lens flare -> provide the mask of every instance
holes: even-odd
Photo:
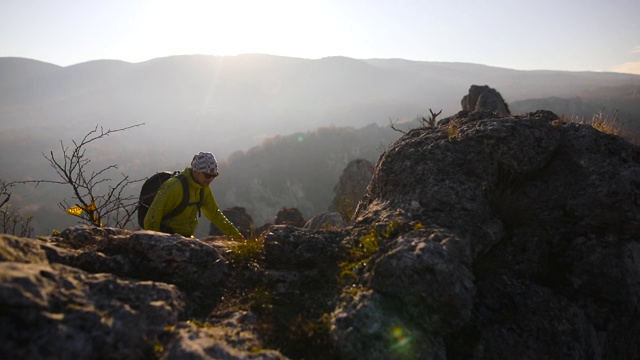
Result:
[[[408,350],[407,347],[411,341],[411,337],[407,334],[403,328],[399,326],[397,326],[391,329],[391,334],[393,338],[393,343],[391,347],[392,350]]]

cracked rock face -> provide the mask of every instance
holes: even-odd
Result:
[[[0,330],[0,349],[7,358],[37,359],[46,358],[141,358],[144,352],[150,354],[149,340],[159,338],[167,324],[175,323],[183,316],[185,305],[183,295],[175,286],[156,282],[127,281],[110,274],[92,274],[60,264],[39,264],[15,262],[0,262],[0,291],[3,307],[0,317],[3,325]],[[109,354],[102,354],[107,349]]]
[[[259,239],[244,243],[213,237],[200,240],[158,233],[81,226],[67,229],[60,235],[36,240],[0,235],[0,352],[9,358],[202,359],[640,359],[640,229],[640,149],[615,136],[603,134],[589,126],[560,122],[555,114],[543,111],[512,117],[498,117],[494,111],[462,112],[429,128],[412,129],[386,150],[376,165],[371,181],[350,226],[321,229],[288,224],[270,226]]]
[[[640,336],[639,322],[640,275],[640,150],[619,138],[601,133],[589,126],[561,123],[554,113],[540,111],[516,117],[501,118],[490,112],[462,113],[444,120],[439,127],[413,130],[392,145],[379,161],[370,187],[359,207],[355,226],[384,223],[408,224],[410,232],[381,239],[381,250],[372,257],[363,277],[363,285],[382,295],[375,302],[380,311],[404,314],[400,322],[425,344],[440,348],[449,358],[638,358],[640,351],[633,338]],[[344,298],[341,313],[347,308],[359,315],[357,300]],[[413,351],[431,359],[430,346],[414,347]],[[371,336],[360,332],[358,339],[375,347]],[[339,322],[335,326],[341,334],[350,332]],[[456,137],[450,137],[450,123],[457,127]]]

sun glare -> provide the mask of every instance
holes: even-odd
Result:
[[[310,54],[322,51],[314,48],[322,45],[322,41],[328,36],[335,36],[338,30],[332,30],[322,23],[322,14],[330,11],[321,4],[304,4],[298,1],[289,0],[271,1],[245,0],[223,1],[200,1],[192,0],[178,3],[165,1],[151,3],[142,16],[139,28],[143,38],[149,39],[148,46],[155,48],[157,53],[188,54],[234,55],[246,53],[267,53],[276,55],[297,52]]]

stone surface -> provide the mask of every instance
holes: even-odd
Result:
[[[110,274],[92,274],[59,264],[0,262],[0,301],[3,305],[0,311],[0,351],[6,359],[40,359],[55,358],[72,359],[76,358],[127,359],[151,357],[154,351],[154,345],[166,326],[176,324],[184,314],[184,300],[179,290],[168,284],[120,279]]]
[[[329,210],[338,212],[346,222],[351,220],[354,212],[358,203],[361,199],[373,175],[374,166],[371,162],[365,159],[357,159],[350,162],[343,171],[336,185],[333,190],[335,195]]]
[[[486,85],[482,86],[476,85],[472,85],[469,90],[468,94],[464,96],[461,102],[462,110],[470,112],[477,111],[491,111],[495,113],[499,116],[509,116],[511,113],[507,104],[500,93],[496,90]]]
[[[640,270],[640,150],[618,137],[601,133],[589,126],[561,122],[555,114],[543,111],[510,118],[500,118],[488,111],[469,113],[464,111],[435,128],[416,129],[408,133],[387,150],[379,162],[369,189],[358,209],[356,227],[399,224],[413,231],[381,237],[380,251],[373,255],[361,279],[362,285],[380,295],[380,312],[388,313],[391,306],[402,325],[413,330],[424,343],[445,344],[447,358],[639,358],[640,350],[633,338],[640,337],[639,322]],[[362,334],[347,341],[366,344],[363,349],[371,349],[371,356],[389,351],[377,345],[380,333]],[[427,347],[413,348],[418,357],[432,358]],[[447,127],[455,121],[459,135],[451,138]],[[336,322],[336,332],[345,332],[340,322]],[[344,300],[352,308],[357,309],[359,304]],[[335,312],[342,315],[346,310],[339,308]],[[338,349],[350,349],[345,343]]]
[[[342,217],[339,213],[335,212],[327,212],[314,216],[307,221],[304,226],[305,229],[318,230],[324,229],[325,230],[344,228],[346,224]]]
[[[215,236],[200,240],[159,233],[79,226],[65,230],[59,235],[36,240],[0,235],[0,352],[9,358],[194,359],[639,359],[640,351],[640,149],[615,136],[601,133],[589,126],[563,122],[547,110],[506,118],[488,110],[460,113],[431,127],[410,130],[384,152],[349,226],[329,229],[302,228],[300,220],[267,226],[259,239],[238,242]]]
[[[228,360],[255,359],[274,360],[289,359],[277,351],[262,348],[262,343],[257,337],[257,332],[255,328],[256,316],[250,312],[238,311],[221,316],[206,323],[190,322],[182,322],[172,328],[167,338],[167,345],[160,358],[164,360],[199,359],[224,359]]]
[[[275,218],[274,223],[276,225],[289,225],[298,227],[303,228],[306,222],[301,212],[296,208],[288,208],[284,207],[279,210]]]
[[[222,210],[223,214],[231,221],[245,238],[251,238],[254,234],[254,225],[252,217],[247,213],[245,207],[233,207]],[[223,236],[224,234],[212,223],[210,223],[209,235],[214,236]]]

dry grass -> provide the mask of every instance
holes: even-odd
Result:
[[[622,126],[617,115],[617,111],[612,114],[606,114],[602,111],[594,114],[591,120],[591,126],[596,129],[603,133],[608,134],[622,136],[624,135],[625,131]]]
[[[460,135],[459,124],[456,118],[455,120],[450,121],[448,125],[447,126],[447,134],[449,139],[457,139]]]
[[[612,113],[605,113],[604,108],[598,112],[594,114],[590,120],[573,118],[570,120],[573,122],[590,125],[595,129],[606,134],[618,136],[635,145],[640,146],[640,140],[632,133],[627,130],[625,124],[619,119],[617,110]]]

